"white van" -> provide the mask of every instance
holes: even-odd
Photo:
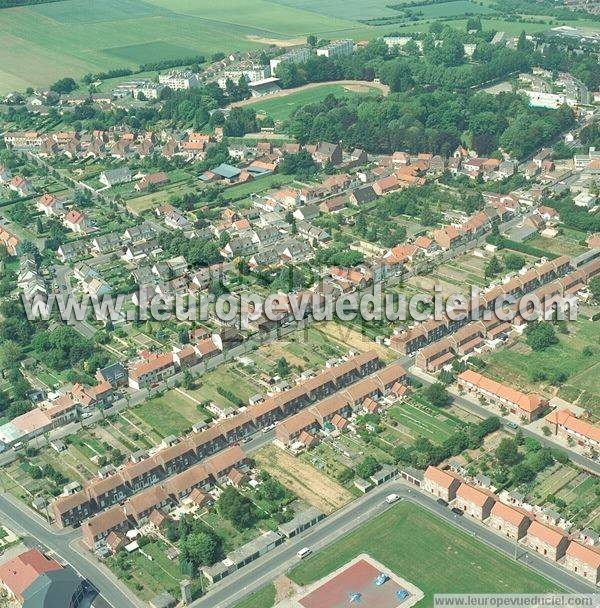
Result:
[[[297,552],[297,556],[299,559],[303,559],[309,556],[312,552],[311,548],[305,547],[303,548]]]
[[[386,503],[390,504],[394,503],[400,499],[400,496],[394,493],[387,495],[385,499]]]

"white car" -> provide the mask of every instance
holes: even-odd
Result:
[[[309,556],[312,552],[311,548],[305,547],[303,548],[297,552],[297,556],[299,559],[303,559]]]
[[[400,496],[394,493],[390,494],[385,498],[386,503],[391,504],[392,504],[399,500],[400,498]]]

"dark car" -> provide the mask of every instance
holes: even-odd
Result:
[[[455,514],[461,516],[463,515],[463,511],[459,508],[458,507],[454,507],[450,510]]]
[[[439,498],[435,501],[442,506],[446,507],[448,506],[448,502],[441,498]]]

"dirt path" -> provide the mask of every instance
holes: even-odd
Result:
[[[269,95],[260,97],[254,97],[236,102],[232,103],[230,107],[239,107],[261,102],[267,99],[271,99],[285,97],[291,94],[319,87],[330,85],[341,85],[346,87],[351,91],[361,91],[365,88],[377,88],[384,96],[388,95],[390,91],[389,86],[379,82],[344,80],[332,81],[315,83],[311,83],[298,87],[289,89],[285,89]]]

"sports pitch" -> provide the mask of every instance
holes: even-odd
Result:
[[[243,104],[251,106],[258,114],[266,114],[276,121],[285,121],[292,113],[297,108],[312,103],[317,103],[323,101],[327,96],[331,94],[339,98],[344,97],[351,97],[365,95],[379,95],[380,91],[377,88],[364,86],[358,90],[339,84],[321,84],[323,85],[307,87],[301,90],[280,96],[265,97],[249,100],[253,103]]]
[[[495,551],[477,539],[459,530],[418,506],[407,501],[403,501],[331,545],[300,563],[287,575],[298,585],[311,585],[362,554],[366,553],[386,568],[422,590],[425,598],[418,604],[422,608],[432,606],[434,593],[527,593],[562,592],[556,585],[517,562]]]

